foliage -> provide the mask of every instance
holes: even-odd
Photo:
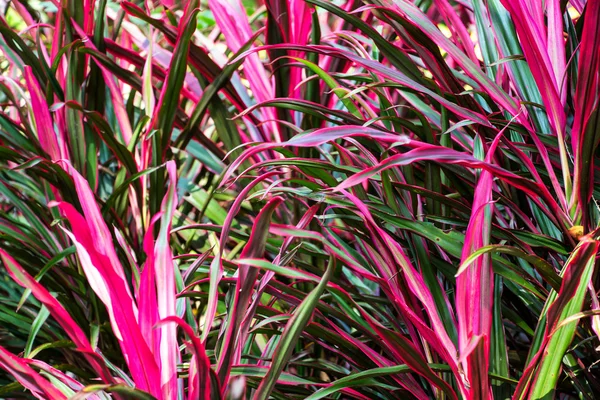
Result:
[[[596,398],[600,391],[600,309],[597,258],[600,242],[596,154],[600,135],[600,1],[454,0],[304,0],[149,2],[74,0],[31,2],[15,0],[5,4],[0,24],[0,200],[0,295],[0,385],[1,398],[78,399],[398,399],[507,399]]]

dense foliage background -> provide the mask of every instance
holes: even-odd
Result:
[[[596,261],[600,243],[597,147],[600,136],[600,1],[587,0],[323,0],[207,1],[12,0],[1,2],[0,39],[0,398],[79,399],[474,399],[594,399],[600,397],[600,279]]]

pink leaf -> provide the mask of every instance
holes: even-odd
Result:
[[[210,282],[209,297],[205,317],[205,323],[202,336],[202,340],[206,340],[211,329],[216,314],[218,299],[218,295],[217,288],[223,274],[222,257],[225,244],[229,237],[229,232],[234,219],[242,204],[246,197],[255,186],[260,183],[276,174],[276,172],[270,172],[261,175],[256,178],[239,193],[236,199],[229,209],[227,216],[223,224],[222,231],[220,237],[219,249],[210,266]]]
[[[232,364],[239,362],[241,351],[245,343],[241,340],[245,335],[239,329],[244,316],[249,306],[249,301],[253,292],[258,273],[258,269],[245,264],[239,266],[236,286],[230,310],[222,348],[218,364],[218,376],[222,385],[222,391],[226,390]],[[274,197],[264,206],[255,219],[249,239],[241,253],[240,258],[259,258],[263,256],[266,241],[272,216],[275,210],[284,200],[280,197]]]
[[[177,182],[175,161],[170,160],[166,165],[169,178],[169,188],[162,202],[161,211],[162,216],[160,229],[154,250],[153,261],[156,286],[156,292],[159,318],[163,319],[176,316],[176,294],[175,273],[171,249],[169,243],[170,232],[177,202],[176,188]],[[171,323],[160,327],[160,355],[161,383],[165,400],[177,397],[177,364],[179,360],[179,355],[176,330],[176,326]]]
[[[562,41],[562,18],[559,4],[557,11],[555,3],[549,5],[552,19],[551,24],[558,22],[561,26],[550,27],[549,32],[553,35],[549,44],[544,25],[543,12],[541,8],[541,2],[531,2],[524,0],[500,0],[510,13],[520,40],[525,57],[531,67],[532,74],[537,84],[548,114],[549,121],[560,141],[564,140],[566,117],[564,110],[564,105],[559,95],[560,83],[565,69],[564,48]],[[553,57],[551,60],[550,53]]]
[[[60,325],[65,331],[69,337],[84,354],[87,360],[104,382],[112,384],[113,380],[101,359],[94,351],[86,335],[59,302],[51,295],[47,289],[27,273],[19,263],[7,253],[0,248],[0,256],[10,276],[17,283],[23,287],[29,289],[32,293],[48,310],[52,316]]]
[[[490,398],[491,394],[487,373],[489,365],[490,337],[491,333],[494,280],[490,253],[477,258],[464,272],[457,275],[456,286],[456,312],[458,317],[459,339],[459,354],[462,361],[463,369],[466,373],[469,385],[468,398],[473,400]],[[493,211],[492,195],[493,191],[493,176],[488,170],[483,170],[476,185],[471,215],[465,236],[465,241],[461,258],[463,263],[475,251],[490,244],[491,230],[491,218]],[[490,163],[503,132],[502,130],[497,136],[487,152],[486,162]]]
[[[71,377],[65,373],[53,367],[42,361],[38,360],[27,360],[27,363],[36,367],[50,374],[74,391],[82,390],[85,386],[80,382]],[[99,396],[95,394],[91,394],[87,399],[94,400],[102,400]]]
[[[30,391],[37,398],[41,400],[66,400],[67,398],[64,394],[57,389],[47,380],[28,366],[26,362],[9,352],[0,346],[0,366],[8,372],[25,388]]]
[[[143,248],[147,257],[145,265],[140,274],[140,284],[136,296],[139,307],[139,324],[142,335],[145,339],[154,354],[160,354],[160,330],[153,329],[160,319],[158,311],[156,283],[154,247],[154,239],[153,234],[155,223],[161,217],[160,213],[153,217],[147,229],[143,242]]]
[[[600,3],[596,1],[587,2],[581,42],[577,84],[574,101],[574,117],[571,142],[575,157],[575,168],[573,197],[571,205],[576,207],[578,219],[584,219],[583,224],[586,224],[586,207],[592,195],[594,187],[593,171],[595,163],[594,159],[595,151],[600,140],[598,116],[600,104],[600,52],[598,44],[598,37],[600,33]]]
[[[213,14],[216,22],[223,34],[229,48],[232,52],[237,52],[253,35],[244,7],[240,0],[208,0],[209,7]],[[274,98],[274,89],[266,70],[257,54],[251,54],[244,60],[244,73],[254,96],[259,103]],[[276,112],[271,108],[264,110],[264,120],[270,121],[276,119]],[[275,132],[277,141],[281,141],[278,132],[276,124],[269,122],[268,124]]]
[[[340,190],[360,184],[380,172],[390,168],[422,161],[432,161],[445,164],[454,164],[476,169],[481,169],[489,172],[495,177],[503,180],[528,194],[535,203],[551,218],[559,218],[557,226],[564,226],[569,220],[545,185],[521,177],[494,164],[478,160],[468,154],[443,147],[412,141],[416,149],[389,157],[373,167],[368,168],[352,176],[341,183],[335,190]],[[541,198],[550,207],[551,211],[542,203]]]
[[[73,206],[67,203],[55,203],[71,224],[72,232],[66,232],[75,245],[85,274],[91,286],[108,310],[112,327],[120,345],[133,378],[139,388],[149,392],[160,400],[162,396],[160,374],[159,369],[153,354],[141,332],[138,322],[138,310],[119,260],[117,256],[109,229],[103,219],[93,193],[86,181],[74,168],[67,166],[74,180],[80,203],[84,212],[85,218],[77,212]]]
[[[211,387],[210,376],[211,368],[210,361],[206,354],[204,346],[202,342],[189,325],[178,317],[172,316],[164,319],[159,323],[162,325],[170,322],[174,322],[182,328],[191,341],[191,347],[193,352],[193,356],[190,363],[190,377],[188,399],[193,399],[210,400],[211,396]]]
[[[38,82],[33,73],[31,67],[25,65],[24,76],[28,90],[31,95],[32,109],[39,140],[43,150],[49,155],[52,161],[56,161],[62,159],[68,159],[68,155],[63,138],[59,138],[54,129],[54,123],[50,114],[47,103]]]

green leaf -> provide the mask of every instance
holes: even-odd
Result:
[[[269,369],[254,395],[257,400],[267,400],[279,377],[290,357],[299,338],[311,317],[316,306],[334,272],[335,266],[335,262],[332,256],[326,270],[317,286],[311,291],[294,312],[291,319],[287,322],[286,326],[278,343],[276,351],[277,357],[273,360]]]

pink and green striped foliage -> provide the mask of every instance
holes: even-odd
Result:
[[[463,0],[234,0],[131,2],[64,0],[36,3],[14,0],[3,5],[0,26],[0,323],[0,398],[193,400],[242,399],[593,399],[600,396],[600,275],[597,270],[600,233],[598,142],[600,92],[599,1]]]

